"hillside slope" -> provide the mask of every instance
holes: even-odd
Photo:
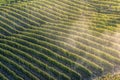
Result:
[[[119,5],[120,1],[118,0],[79,0],[32,0],[34,1],[24,2],[18,3],[6,6],[0,8],[0,80],[91,80],[97,77],[105,75],[105,74],[118,72],[120,69],[120,23],[119,25],[120,19],[120,12],[119,14],[120,9]]]

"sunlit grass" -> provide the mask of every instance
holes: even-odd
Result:
[[[108,74],[98,79],[95,80],[120,80],[120,74],[114,74],[116,75],[110,74]]]

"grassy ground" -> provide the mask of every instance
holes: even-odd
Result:
[[[120,80],[120,74],[112,75],[113,74],[108,74],[104,76],[96,80]]]

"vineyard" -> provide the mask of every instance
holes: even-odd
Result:
[[[120,0],[21,0],[15,1],[17,0],[12,0],[14,3],[8,2],[3,2],[1,0],[0,11],[0,80],[93,80],[93,79],[97,80],[97,78],[108,74],[109,73],[113,74],[120,72]],[[115,80],[120,80],[120,79],[115,78]],[[10,0],[5,0],[8,1]]]

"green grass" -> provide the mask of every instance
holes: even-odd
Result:
[[[120,80],[120,75],[118,74],[113,74],[115,75],[109,74],[108,74],[96,80]]]

